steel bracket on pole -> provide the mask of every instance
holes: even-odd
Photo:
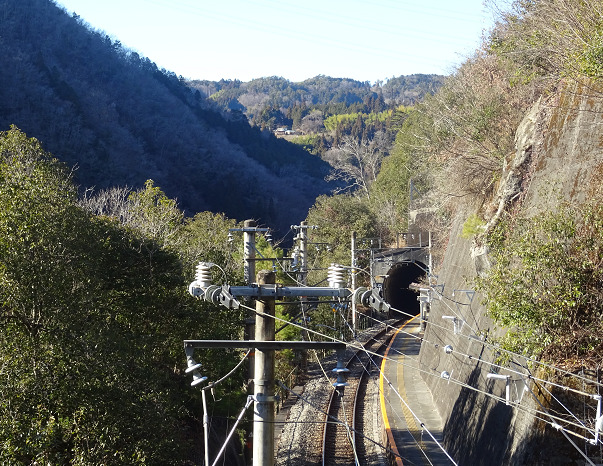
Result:
[[[379,295],[377,289],[372,289],[370,294],[366,293],[362,295],[363,303],[364,304],[374,309],[379,312],[389,312],[391,306]]]
[[[600,435],[603,431],[603,417],[601,404],[602,404],[602,395],[592,395],[592,398],[597,401],[597,408],[596,413],[594,435],[594,439],[589,441],[592,445],[596,445],[599,441]]]
[[[261,403],[277,402],[280,401],[280,397],[278,395],[272,396],[267,396],[260,393],[258,393],[254,395],[250,395],[254,402]]]
[[[228,287],[224,286],[221,290],[219,297],[219,303],[229,309],[239,309],[240,305],[239,301],[230,293]]]

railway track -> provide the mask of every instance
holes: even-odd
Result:
[[[367,464],[366,457],[364,435],[372,438],[373,432],[364,433],[364,426],[365,414],[374,416],[374,411],[364,403],[364,397],[366,390],[368,376],[375,367],[371,359],[379,366],[380,358],[369,353],[380,353],[391,337],[395,328],[403,322],[400,320],[382,328],[361,344],[362,348],[353,350],[348,356],[345,366],[347,370],[347,385],[344,389],[331,390],[324,426],[322,440],[322,455],[320,464],[332,466],[362,465]],[[365,405],[368,411],[365,413]]]

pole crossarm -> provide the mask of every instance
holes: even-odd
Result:
[[[271,230],[268,228],[264,228],[252,226],[248,227],[238,228],[231,228],[230,227],[229,232],[268,232]]]
[[[215,304],[222,305],[230,309],[234,309],[238,308],[240,304],[236,298],[269,298],[280,299],[292,297],[324,297],[347,298],[354,294],[352,290],[346,288],[332,287],[296,287],[284,286],[276,284],[268,285],[263,285],[251,284],[246,286],[212,285],[206,282],[197,281],[192,282],[189,286],[189,292],[192,296],[204,299]]]
[[[352,293],[351,289],[344,288],[320,287],[295,287],[275,285],[264,285],[260,286],[253,284],[246,286],[236,286],[224,285],[220,287],[216,285],[210,285],[210,287],[202,287],[196,282],[192,282],[189,287],[190,294],[197,297],[203,296],[207,297],[207,290],[211,287],[211,292],[216,292],[217,289],[228,296],[233,297],[271,297],[275,298],[296,297],[335,297],[348,298]]]
[[[383,299],[378,289],[358,288],[354,290],[342,287],[333,286],[329,287],[285,286],[277,284],[264,285],[252,284],[246,286],[214,285],[207,281],[195,280],[189,286],[189,293],[193,296],[218,305],[222,305],[230,309],[237,309],[240,305],[238,298],[266,298],[281,299],[293,297],[319,297],[350,298],[364,305],[381,312],[388,312],[390,305]]]
[[[320,349],[345,350],[347,346],[345,343],[329,341],[269,341],[247,340],[184,340],[184,344],[185,348],[253,348],[263,350],[301,349],[310,349],[315,350]]]
[[[249,286],[229,286],[222,288],[234,297],[273,297],[278,299],[288,297],[311,297],[340,297],[345,298],[351,295],[352,291],[346,288],[316,287],[296,287],[273,285],[267,285],[257,286],[253,284]]]

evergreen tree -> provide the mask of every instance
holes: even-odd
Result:
[[[133,218],[152,219],[145,228],[123,225],[110,215],[96,216],[78,205],[77,191],[64,167],[43,150],[39,142],[14,129],[0,134],[0,300],[0,357],[2,372],[0,379],[0,461],[4,464],[182,464],[192,452],[189,405],[193,397],[182,369],[185,364],[181,341],[196,332],[223,336],[232,330],[224,316],[213,315],[206,305],[200,306],[186,294],[187,275],[182,266],[182,255],[162,247],[164,237],[148,226],[166,224],[159,217],[170,218],[172,210],[162,207],[163,194],[150,187],[136,196],[151,199],[151,203],[138,203],[141,215]]]

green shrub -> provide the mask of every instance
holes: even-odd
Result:
[[[484,230],[485,222],[476,214],[471,214],[467,219],[463,225],[462,230],[461,237],[466,239],[470,239]]]
[[[490,243],[494,265],[487,275],[477,280],[477,288],[484,293],[489,314],[497,324],[509,329],[501,343],[509,350],[568,364],[600,364],[603,345],[603,323],[599,317],[603,299],[603,206],[592,203],[578,208],[565,205],[555,212],[518,220],[515,225],[501,224],[493,235],[494,240]]]

